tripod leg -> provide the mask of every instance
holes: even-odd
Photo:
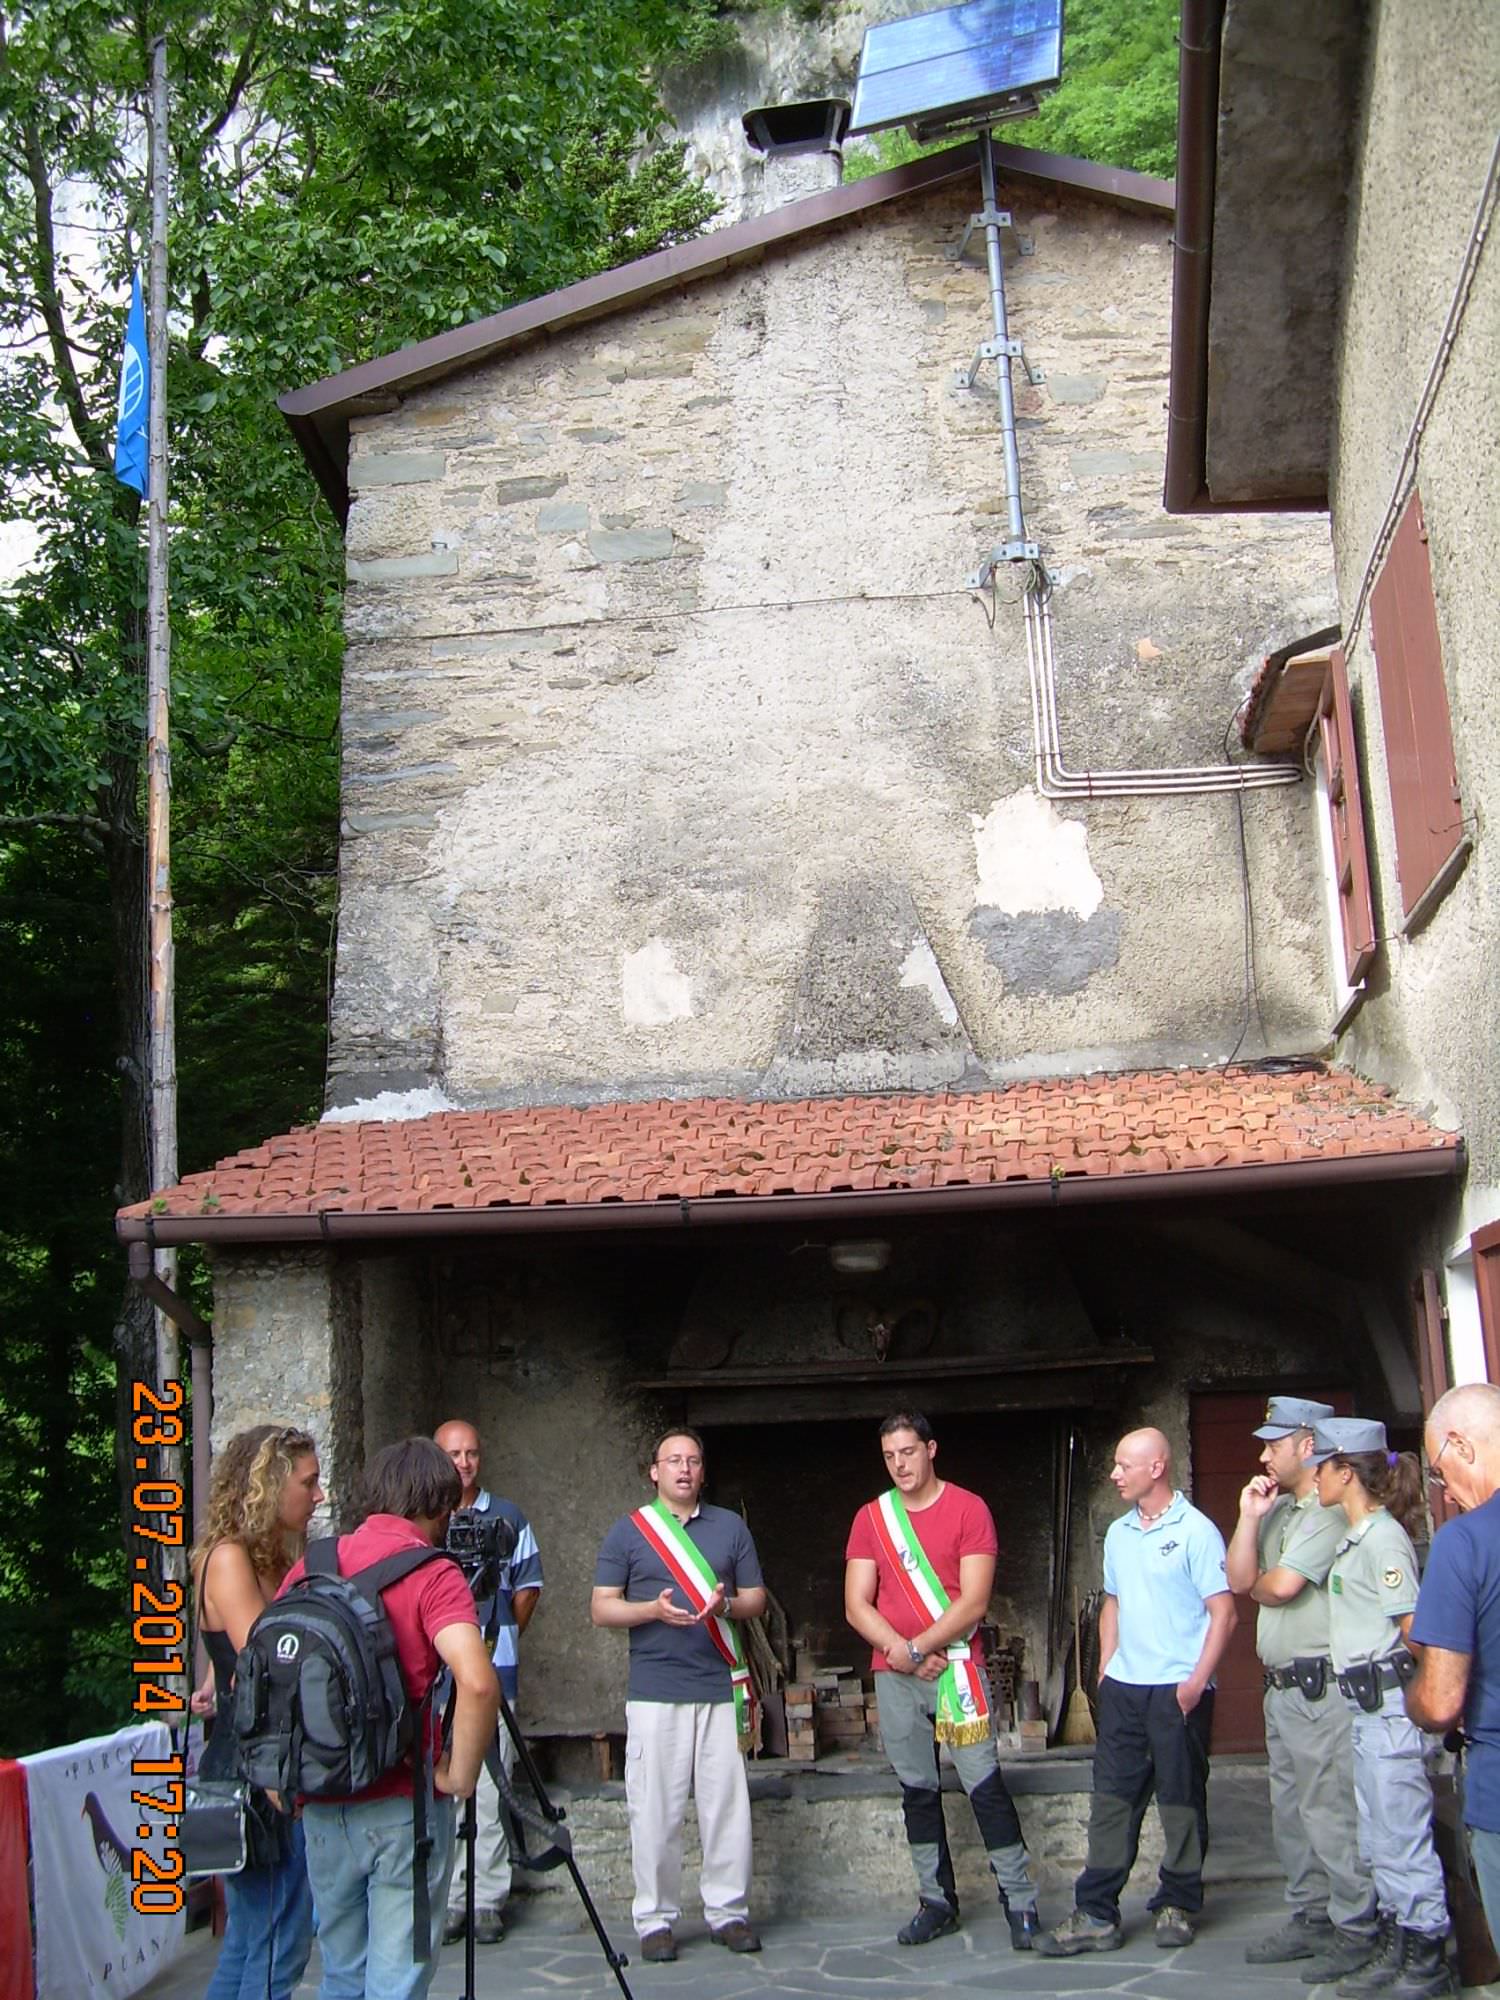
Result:
[[[475,1937],[475,1919],[476,1915],[475,1892],[477,1813],[475,1793],[471,1792],[465,1801],[462,1835],[464,1845],[466,1873],[464,1902],[465,1914],[465,1967],[462,2000],[476,2000]]]

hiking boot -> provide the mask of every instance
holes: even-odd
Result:
[[[946,1905],[921,1901],[915,1915],[897,1934],[897,1943],[904,1946],[924,1945],[959,1929],[959,1918],[957,1910]]]
[[[727,1924],[710,1930],[711,1939],[716,1944],[727,1947],[734,1954],[758,1953],[762,1948],[760,1939],[746,1919],[734,1919]]]
[[[461,1910],[456,1913],[451,1913],[446,1917],[442,1934],[442,1942],[444,1946],[454,1943],[463,1939],[466,1933],[467,1925],[465,1913]]]
[[[1119,1923],[1096,1920],[1081,1909],[1075,1909],[1068,1918],[1050,1932],[1040,1932],[1035,1939],[1034,1948],[1041,1956],[1063,1957],[1091,1951],[1107,1951],[1120,1948],[1124,1941]]]
[[[641,1940],[641,1957],[645,1963],[663,1963],[676,1961],[678,1955],[675,1938],[670,1927],[665,1927],[645,1935]]]
[[[1196,1925],[1191,1914],[1175,1906],[1163,1906],[1156,1912],[1155,1943],[1158,1948],[1165,1949],[1181,1948],[1191,1944],[1196,1934]]]
[[[1429,1996],[1452,1994],[1457,1990],[1453,1972],[1445,1957],[1445,1936],[1424,1934],[1407,1930],[1402,1932],[1403,1950],[1399,1976],[1383,1990],[1389,2000],[1429,2000]]]
[[[1336,1991],[1347,2000],[1361,2000],[1361,1996],[1378,1993],[1394,1983],[1402,1970],[1403,1934],[1392,1918],[1382,1913],[1379,1932],[1373,1942],[1374,1948],[1359,1969],[1340,1979]],[[1319,1959],[1302,1976],[1304,1983],[1316,1983],[1315,1974],[1326,1980],[1336,1977],[1328,1959]],[[1341,1947],[1348,1938],[1348,1950],[1354,1950],[1354,1940],[1342,1932],[1338,1934]]]
[[[1005,1912],[1008,1924],[1013,1951],[1031,1951],[1042,1930],[1037,1908],[1033,1906],[1023,1910],[1012,1910],[1007,1906]]]
[[[1247,1947],[1244,1956],[1247,1963],[1255,1965],[1279,1964],[1327,1955],[1334,1947],[1334,1927],[1329,1919],[1298,1910],[1283,1927]]]
[[[505,1926],[502,1912],[497,1907],[476,1913],[474,1935],[477,1944],[493,1944],[504,1940]]]

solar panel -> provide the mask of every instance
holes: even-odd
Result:
[[[964,4],[868,28],[865,37],[850,129],[855,134],[906,124],[923,137],[956,126],[994,122],[1003,117],[1026,114],[1061,78],[1063,0],[964,0]]]

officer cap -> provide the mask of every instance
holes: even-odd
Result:
[[[1381,1422],[1351,1417],[1320,1420],[1314,1427],[1314,1448],[1312,1459],[1315,1465],[1334,1455],[1347,1455],[1371,1452],[1387,1453],[1386,1429]]]
[[[1309,1429],[1334,1415],[1333,1406],[1320,1402],[1285,1396],[1274,1396],[1267,1403],[1263,1425],[1252,1434],[1263,1440],[1277,1440],[1299,1430]]]

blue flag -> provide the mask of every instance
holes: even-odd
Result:
[[[145,497],[148,485],[148,421],[150,390],[150,371],[143,300],[138,269],[133,275],[131,303],[128,315],[119,386],[114,468],[116,477]]]

